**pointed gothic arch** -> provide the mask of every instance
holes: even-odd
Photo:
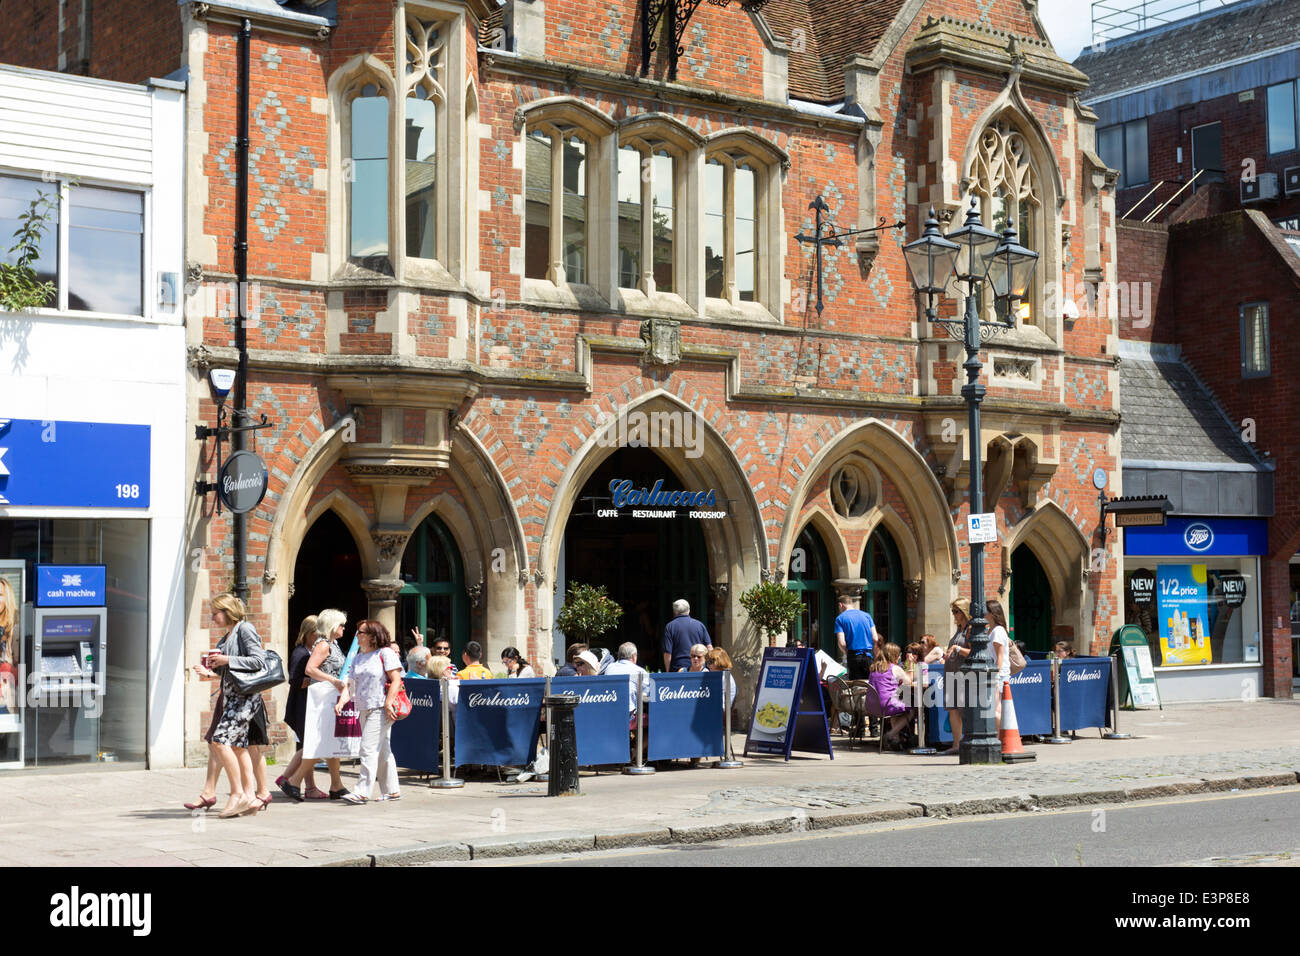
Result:
[[[922,456],[911,443],[883,421],[874,418],[858,421],[824,444],[801,475],[789,499],[790,505],[778,546],[778,562],[788,562],[799,519],[813,482],[855,451],[864,455],[895,488],[914,525],[910,530],[897,513],[880,507],[876,523],[884,522],[899,549],[906,577],[922,582],[922,596],[918,611],[923,631],[942,633],[947,626],[948,604],[954,596],[953,570],[961,567],[954,525],[941,486]]]

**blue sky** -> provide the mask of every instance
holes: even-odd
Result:
[[[1091,43],[1091,4],[1085,0],[1040,0],[1039,13],[1058,55],[1067,61],[1073,61],[1084,47]]]

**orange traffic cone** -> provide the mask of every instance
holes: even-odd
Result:
[[[1003,684],[1002,712],[1000,738],[1003,762],[1011,763],[1036,759],[1036,754],[1025,751],[1018,730],[1018,724],[1009,680]]]

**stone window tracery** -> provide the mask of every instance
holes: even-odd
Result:
[[[1042,202],[1040,185],[1026,138],[1013,124],[1003,118],[991,124],[981,135],[968,175],[970,193],[978,198],[984,225],[1000,234],[1012,221],[1020,244],[1032,250],[1042,251]],[[1022,324],[1036,325],[1036,295],[1031,295],[1019,304],[1017,317]],[[990,299],[979,304],[986,313],[994,312],[995,305]],[[1042,281],[1036,272],[1035,285]]]

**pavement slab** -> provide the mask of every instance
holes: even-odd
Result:
[[[836,757],[744,758],[744,768],[726,770],[676,763],[647,776],[583,772],[580,799],[548,799],[544,783],[505,784],[493,773],[456,790],[433,790],[421,775],[403,775],[403,800],[352,808],[334,801],[297,803],[277,798],[266,812],[230,820],[180,807],[199,793],[204,768],[165,770],[99,768],[79,772],[26,770],[0,773],[0,857],[7,865],[413,865],[515,855],[655,845],[850,826],[911,817],[1029,811],[1263,787],[1296,787],[1300,756],[1300,701],[1258,701],[1176,705],[1121,715],[1129,740],[1108,741],[1089,731],[1067,746],[1027,745],[1038,758],[1033,762],[983,767],[960,766],[955,757],[878,753],[874,745],[846,748],[837,737]]]

